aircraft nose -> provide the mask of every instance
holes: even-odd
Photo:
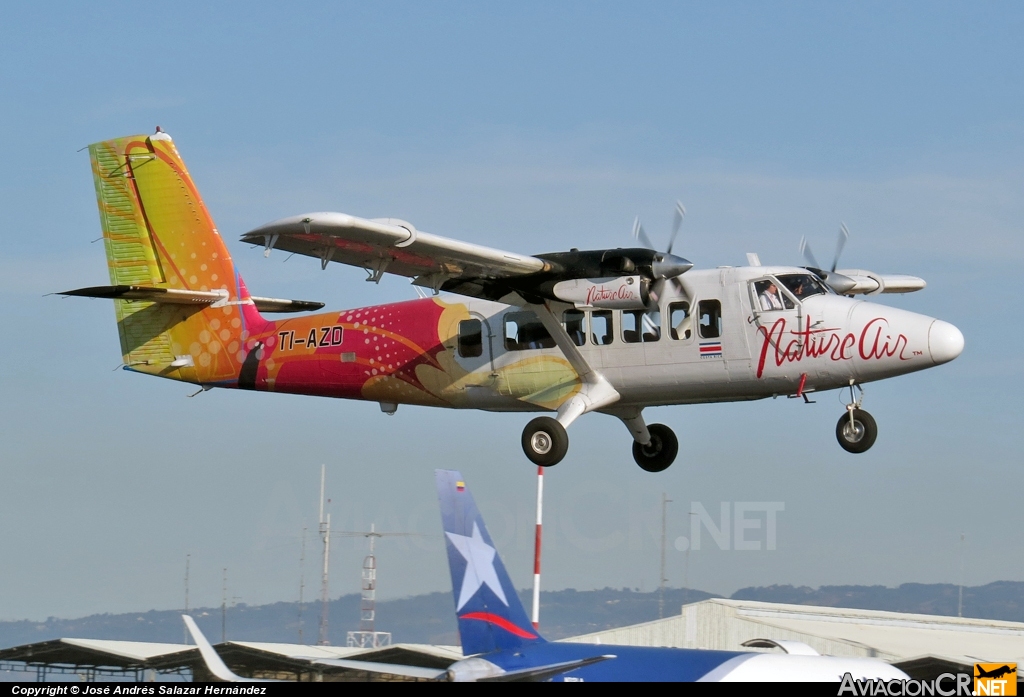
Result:
[[[934,320],[929,328],[928,337],[929,352],[934,363],[938,365],[951,361],[960,355],[964,347],[964,336],[958,328],[947,322],[939,320]]]

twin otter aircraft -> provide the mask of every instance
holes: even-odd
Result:
[[[388,414],[402,404],[555,414],[533,418],[522,433],[522,446],[529,460],[544,467],[560,462],[568,450],[567,428],[579,417],[593,410],[620,418],[633,439],[633,456],[642,469],[654,472],[669,468],[679,451],[676,436],[666,425],[645,423],[643,410],[652,406],[806,396],[815,391],[849,388],[850,401],[835,430],[842,448],[856,454],[871,448],[878,432],[873,418],[861,408],[862,384],[953,361],[963,350],[963,334],[948,322],[855,298],[859,295],[916,291],[926,284],[919,278],[846,270],[821,270],[808,251],[809,267],[760,266],[756,255],[748,255],[749,267],[696,270],[680,256],[645,248],[560,252],[525,256],[428,234],[398,219],[363,219],[339,213],[311,213],[275,221],[243,235],[242,241],[319,259],[323,269],[332,261],[364,268],[372,282],[389,273],[408,277],[435,295],[412,301],[275,320],[264,319],[264,313],[319,310],[324,304],[250,296],[170,136],[158,129],[154,135],[123,137],[89,147],[112,286],[73,290],[64,294],[114,299],[125,369],[202,385],[375,401]],[[634,233],[651,247],[639,224]],[[673,239],[683,217],[678,207]]]

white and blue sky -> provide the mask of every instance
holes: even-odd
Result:
[[[450,588],[431,476],[435,466],[462,469],[517,584],[530,583],[535,471],[520,451],[519,434],[528,417],[403,407],[389,418],[374,404],[217,390],[187,400],[191,386],[123,373],[113,311],[107,302],[44,297],[45,293],[108,282],[85,144],[162,127],[174,137],[251,290],[262,295],[315,299],[339,309],[415,297],[401,278],[368,285],[361,270],[262,253],[235,242],[243,232],[274,219],[316,209],[406,218],[423,230],[524,253],[624,245],[637,213],[655,240],[665,238],[677,197],[689,211],[676,249],[701,267],[743,263],[747,251],[770,263],[797,263],[801,235],[828,259],[841,221],[852,230],[842,265],[926,277],[926,291],[883,301],[951,321],[964,331],[967,349],[952,365],[868,386],[865,405],[879,420],[880,437],[869,454],[849,456],[836,445],[832,429],[843,407],[831,392],[810,406],[792,400],[658,409],[648,416],[675,428],[682,445],[676,465],[661,475],[644,474],[632,461],[627,430],[606,416],[590,415],[572,425],[570,455],[547,476],[546,589],[657,586],[660,494],[669,494],[669,540],[688,533],[689,503],[781,501],[777,551],[691,551],[689,584],[724,594],[746,585],[959,582],[962,532],[966,583],[1023,579],[1024,517],[1021,506],[1021,268],[1024,256],[1024,9],[1019,3],[532,3],[37,3],[5,7],[0,29],[0,292],[0,619],[39,618],[181,606],[185,555],[192,554],[192,604],[220,604],[222,568],[228,567],[230,595],[250,604],[297,598],[301,528],[315,526],[319,465],[326,463],[334,527],[417,531],[431,537],[381,542],[379,595],[393,597]],[[344,540],[332,556],[332,594],[357,591],[363,545]],[[669,547],[668,583],[683,585],[686,556]],[[307,549],[307,597],[316,596],[313,535]]]

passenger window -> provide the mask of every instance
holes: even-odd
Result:
[[[583,346],[586,341],[586,316],[584,312],[577,310],[568,310],[563,313],[563,324],[572,342],[577,346]]]
[[[699,331],[701,338],[720,338],[722,331],[721,303],[717,300],[704,300],[699,302],[699,309],[698,313],[699,321]]]
[[[654,342],[660,340],[661,328],[661,321],[660,312],[656,311],[631,311],[622,313],[622,340],[627,343]]]
[[[676,302],[669,305],[669,322],[671,338],[675,340],[686,340],[692,338],[692,318],[690,310],[690,304],[687,302]]]
[[[506,314],[504,319],[505,335],[505,350],[520,350],[550,348],[555,347],[555,342],[534,312],[515,312]]]
[[[607,345],[611,344],[613,340],[612,317],[612,312],[607,310],[591,312],[591,340],[596,345]]]
[[[467,358],[482,356],[482,324],[480,320],[472,319],[459,322],[458,350],[459,356]]]

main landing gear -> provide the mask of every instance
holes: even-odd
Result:
[[[639,409],[630,409],[613,413],[627,426],[634,438],[632,450],[634,459],[641,468],[649,472],[660,472],[668,468],[674,461],[678,453],[678,441],[673,431],[663,424],[645,425]],[[542,416],[531,420],[524,429],[521,441],[524,452],[530,461],[542,467],[554,466],[564,458],[568,449],[568,436],[565,429],[559,421],[550,417]]]
[[[877,426],[873,417],[866,411],[860,408],[864,394],[863,389],[858,385],[850,384],[851,401],[847,406],[847,413],[841,416],[836,426],[836,437],[841,447],[849,453],[862,453],[871,448],[877,438]],[[858,391],[857,397],[853,396],[855,386]]]
[[[568,451],[568,436],[564,427],[555,419],[548,417],[537,417],[529,422],[523,432],[521,442],[525,454],[533,463],[543,467],[553,466],[562,460]]]

